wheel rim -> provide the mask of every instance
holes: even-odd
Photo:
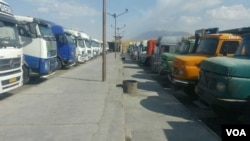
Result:
[[[57,70],[60,70],[62,68],[62,64],[60,60],[60,59],[57,58]]]

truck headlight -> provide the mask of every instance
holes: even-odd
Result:
[[[46,60],[45,65],[45,70],[48,71],[50,67],[50,61],[48,60]]]
[[[179,70],[178,73],[180,75],[184,74],[184,71],[183,70]]]
[[[226,87],[225,83],[221,82],[218,82],[216,85],[217,90],[221,92],[224,92],[226,88]]]

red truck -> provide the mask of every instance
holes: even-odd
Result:
[[[149,39],[147,42],[147,56],[145,61],[145,65],[148,66],[150,66],[151,62],[150,64],[152,55],[154,53],[154,49],[156,45],[156,41],[158,40],[155,39]]]

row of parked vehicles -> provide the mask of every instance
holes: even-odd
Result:
[[[181,89],[194,100],[198,100],[207,106],[211,107],[217,114],[221,114],[221,111],[234,113],[236,115],[244,115],[249,114],[250,102],[250,89],[249,89],[250,81],[250,27],[238,28],[220,31],[216,26],[216,28],[200,29],[195,31],[195,35],[188,35],[179,37],[177,36],[166,36],[153,39],[147,40],[147,46],[142,50],[146,50],[146,61],[141,61],[141,54],[145,53],[141,51],[142,45],[137,46],[132,42],[128,50],[133,58],[138,60],[142,63],[151,67],[151,70],[166,76],[167,80],[174,89]],[[154,41],[153,45],[149,44]]]
[[[53,22],[38,18],[25,16],[14,15],[10,6],[2,0],[0,0],[0,82],[0,94],[4,93],[19,87],[26,83],[28,83],[31,78],[47,77],[53,74],[56,70],[83,63],[103,53],[103,45],[102,41],[93,38],[89,35],[81,31],[66,28]],[[106,46],[108,50],[108,45],[106,42]]]

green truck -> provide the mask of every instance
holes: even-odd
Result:
[[[249,27],[245,28],[235,29],[231,30],[238,34],[242,34],[243,39],[239,47],[234,56],[230,57],[215,57],[209,58],[203,61],[200,65],[201,70],[199,76],[198,83],[196,87],[196,91],[201,101],[206,103],[207,105],[211,106],[215,113],[219,114],[223,112],[230,112],[236,115],[240,115],[245,114],[246,110],[249,115],[250,101],[250,88],[249,90],[250,82],[250,28]]]
[[[195,37],[193,36],[184,36],[182,39],[181,44],[182,45],[178,46],[175,53],[171,53],[167,52],[161,54],[161,66],[159,72],[160,75],[167,74],[171,74],[171,71],[173,59],[175,56],[180,55],[191,53],[193,49],[195,42]]]

